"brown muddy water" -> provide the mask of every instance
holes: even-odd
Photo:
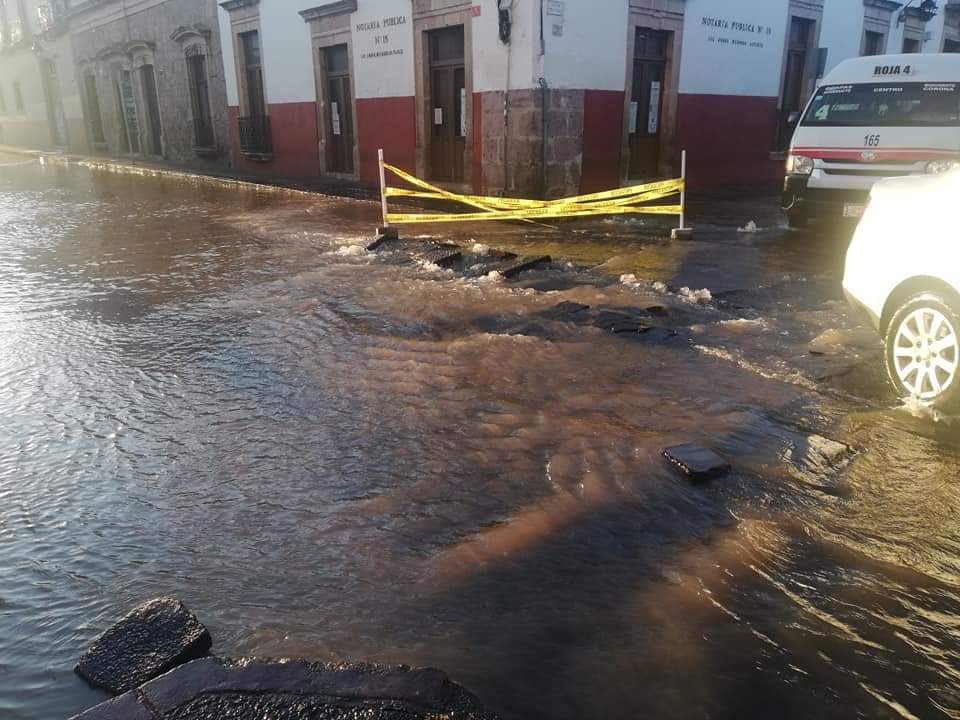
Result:
[[[656,223],[622,221],[546,229],[521,227],[456,229],[453,240],[553,254],[560,262],[512,283],[442,271],[403,248],[375,254],[362,251],[378,209],[370,203],[40,164],[0,156],[0,719],[64,718],[103,699],[71,674],[74,662],[92,638],[136,602],[165,593],[182,597],[211,629],[217,652],[441,666],[508,718],[960,718],[960,429],[898,408],[879,375],[877,339],[840,302],[841,232],[787,233],[770,204],[718,202],[695,207],[700,240],[670,245]],[[662,306],[656,322],[675,331],[626,337],[546,312],[564,300],[602,309]],[[691,439],[708,444],[733,462],[733,475],[705,486],[690,485],[662,463],[659,449]],[[759,232],[736,232],[753,219]]]

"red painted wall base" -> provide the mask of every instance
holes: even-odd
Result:
[[[411,173],[416,173],[416,128],[415,99],[411,97],[358,99],[356,105],[359,138],[360,172],[361,181],[379,186],[378,149],[384,149],[387,162]]]
[[[772,97],[753,97],[681,94],[679,100],[676,145],[678,150],[686,149],[688,153],[688,181],[692,187],[714,187],[735,183],[747,184],[774,181],[783,176],[783,161],[770,156],[775,143],[777,120],[777,99]]]
[[[318,176],[320,172],[318,141],[317,112],[316,104],[312,102],[271,104],[269,110],[273,143],[273,158],[266,162],[255,162],[247,159],[240,153],[239,136],[239,107],[229,107],[229,115],[231,150],[235,168],[247,172],[301,178]]]
[[[679,97],[676,148],[688,150],[688,174],[691,187],[714,187],[736,183],[764,183],[778,180],[783,174],[782,160],[770,156],[774,146],[777,118],[776,98],[685,94]],[[316,104],[312,102],[274,104],[269,107],[275,152],[269,162],[254,162],[241,155],[239,145],[238,107],[229,108],[231,150],[235,167],[241,171],[299,178],[320,176]],[[416,168],[416,102],[414,97],[359,99],[356,103],[361,182],[378,185],[377,150],[383,147],[388,162],[414,173]],[[624,103],[624,92],[587,90],[584,99],[581,192],[586,193],[618,187],[620,178]],[[482,141],[475,143],[471,183],[478,193],[484,185]],[[480,95],[474,97],[474,137],[483,138]]]
[[[625,91],[611,91],[586,90],[584,100],[582,167],[580,189],[584,194],[612,189],[620,185],[620,167],[622,144]]]

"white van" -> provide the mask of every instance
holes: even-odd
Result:
[[[844,61],[827,75],[800,118],[793,137],[787,164],[782,206],[792,227],[804,226],[810,217],[858,217],[862,214],[872,185],[881,178],[939,173],[960,164],[960,54],[911,54],[862,57]]]

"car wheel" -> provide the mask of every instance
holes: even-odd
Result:
[[[805,214],[795,213],[788,213],[787,216],[788,226],[792,229],[803,229],[807,227],[809,223],[809,218]]]
[[[890,322],[885,339],[885,355],[887,369],[890,379],[901,395],[915,398],[924,404],[942,410],[957,410],[960,404],[960,318],[952,306],[936,293],[923,293],[913,297],[899,309]]]

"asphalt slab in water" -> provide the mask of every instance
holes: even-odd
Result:
[[[697,241],[668,243],[663,223],[649,219],[563,224],[555,231],[516,225],[424,229],[481,257],[487,246],[554,260],[513,280],[441,269],[411,247],[365,251],[379,209],[372,203],[270,191],[237,190],[213,183],[30,164],[0,167],[0,432],[7,445],[0,464],[0,718],[66,718],[104,699],[72,674],[73,664],[92,639],[137,602],[159,595],[180,596],[211,630],[218,653],[440,666],[506,718],[955,717],[960,704],[958,430],[901,408],[881,377],[879,340],[841,302],[844,230],[785,231],[772,202],[703,202],[692,209]],[[733,463],[731,475],[701,487],[677,477],[660,451],[695,441]],[[676,333],[610,332],[624,322],[649,323]]]

